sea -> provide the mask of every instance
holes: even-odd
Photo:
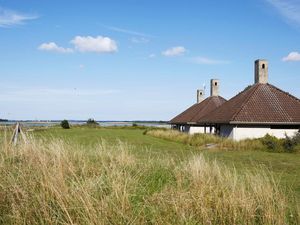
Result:
[[[167,128],[171,128],[171,125],[166,122],[146,121],[97,121],[101,127],[116,127],[133,126],[133,124],[136,124],[140,126],[152,127]],[[59,125],[61,121],[16,121],[12,120],[14,121],[2,121],[0,122],[0,126],[11,126],[17,123],[18,122],[24,126],[27,127],[49,127]],[[86,121],[73,120],[69,120],[70,125],[81,125],[86,124]]]

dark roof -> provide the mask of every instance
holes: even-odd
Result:
[[[226,101],[223,97],[219,96],[212,96],[207,98],[203,101],[199,103],[193,105],[189,108],[174,118],[169,122],[172,124],[180,124],[195,123],[200,121],[202,117],[211,112],[221,105]]]
[[[300,100],[286,92],[285,92],[270,84],[262,84],[258,83],[248,87],[243,91],[203,118],[202,118],[201,122],[210,123],[252,124],[300,124]]]

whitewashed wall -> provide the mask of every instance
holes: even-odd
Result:
[[[259,138],[263,137],[267,134],[274,136],[278,138],[284,138],[286,133],[288,136],[292,136],[299,130],[297,129],[272,129],[269,127],[238,127],[227,125],[223,125],[225,126],[221,126],[221,136],[228,137],[238,141],[241,140],[249,138],[251,139],[254,138]]]
[[[201,127],[191,126],[189,130],[189,134],[204,133],[204,127]]]
[[[203,126],[197,126],[185,125],[184,128],[184,132],[186,132],[192,135],[193,134],[201,133],[205,133],[209,134],[210,133],[214,134],[215,132],[215,128],[213,127],[209,128],[211,127],[206,127],[206,133],[205,131],[205,127]]]

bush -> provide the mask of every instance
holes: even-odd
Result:
[[[267,135],[260,139],[260,140],[264,146],[266,146],[268,150],[284,152],[286,152],[290,153],[300,151],[300,132],[298,132],[293,136],[291,137],[286,135],[284,139],[279,139],[273,136],[267,134]]]
[[[292,137],[290,137],[286,135],[285,139],[284,140],[283,145],[284,149],[288,152],[295,152],[300,150],[300,132],[298,132]]]
[[[94,118],[89,118],[86,123],[88,126],[97,126],[100,124],[93,119]]]
[[[266,135],[262,138],[260,139],[264,146],[266,146],[268,150],[276,151],[280,151],[284,150],[282,148],[282,144],[280,140],[280,139],[277,138],[268,134]]]
[[[60,124],[63,129],[70,129],[70,126],[68,120],[62,120]]]

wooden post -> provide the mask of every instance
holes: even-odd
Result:
[[[17,122],[16,125],[15,129],[14,129],[11,141],[11,143],[15,146],[17,145],[19,134],[20,134],[24,142],[27,143],[27,139],[26,136],[22,130],[19,122]]]

